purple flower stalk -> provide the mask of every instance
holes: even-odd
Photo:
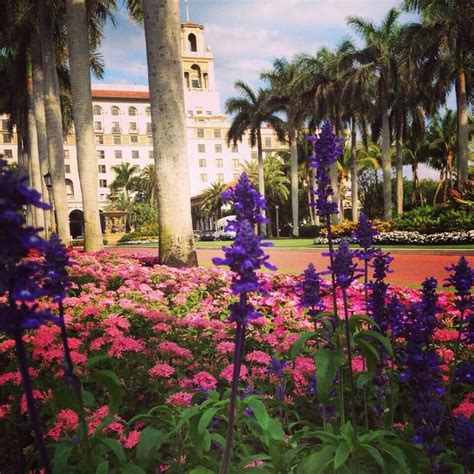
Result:
[[[335,275],[336,285],[343,289],[347,289],[355,279],[361,275],[361,271],[353,261],[354,256],[354,252],[349,248],[349,244],[347,240],[341,238],[338,248],[335,252],[333,262],[330,268],[331,272]]]
[[[229,305],[230,313],[229,321],[236,323],[235,346],[233,357],[233,368],[225,449],[220,470],[220,474],[227,474],[228,467],[232,445],[236,401],[240,374],[240,370],[244,354],[245,333],[248,320],[257,318],[259,315],[247,300],[248,293],[256,291],[265,292],[255,272],[263,266],[272,270],[276,268],[267,261],[268,257],[264,253],[262,248],[272,244],[261,242],[261,238],[255,234],[254,227],[258,224],[266,221],[259,211],[266,208],[265,200],[253,187],[247,175],[243,173],[240,177],[235,187],[226,191],[222,195],[223,199],[232,203],[236,213],[236,219],[227,223],[226,230],[232,230],[236,232],[236,236],[232,245],[223,247],[225,258],[213,258],[214,265],[228,265],[233,273],[231,289],[234,294],[239,296],[239,301]]]
[[[313,264],[309,263],[303,274],[303,278],[301,282],[297,284],[296,289],[300,292],[299,299],[299,306],[303,308],[307,308],[307,313],[315,323],[315,318],[323,311],[325,310],[325,305],[321,297],[321,285],[323,280],[320,275],[316,270]]]

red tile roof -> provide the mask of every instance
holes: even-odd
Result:
[[[149,99],[149,91],[132,91],[118,90],[96,89],[92,89],[92,98],[112,98],[145,99]]]

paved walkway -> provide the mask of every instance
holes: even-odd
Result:
[[[448,273],[444,268],[456,262],[463,253],[470,254],[467,258],[472,268],[474,264],[474,257],[471,250],[465,252],[449,249],[424,249],[420,251],[413,249],[394,249],[390,251],[394,258],[391,267],[393,271],[387,279],[393,283],[399,284],[418,285],[425,277],[432,276],[441,284]],[[278,267],[278,271],[296,273],[301,273],[310,261],[319,270],[327,269],[329,258],[321,255],[324,249],[302,249],[266,248],[266,253],[270,254],[270,261]],[[201,248],[197,247],[199,264],[206,266],[211,266],[213,257],[222,255],[222,250],[215,248]],[[120,247],[108,247],[107,251],[123,254],[138,253],[150,254],[157,253],[157,248],[133,247],[118,246]]]

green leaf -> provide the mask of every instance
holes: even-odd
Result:
[[[337,448],[336,453],[334,459],[334,469],[337,469],[336,470],[344,464],[349,456],[349,455],[351,451],[351,447],[345,442],[342,442]]]
[[[53,391],[53,399],[55,403],[59,409],[63,409],[67,408],[71,409],[77,413],[79,410],[79,405],[77,399],[72,391],[69,386],[64,385],[58,388]]]
[[[137,457],[138,463],[146,468],[148,468],[153,459],[153,456],[159,448],[164,440],[164,433],[151,426],[148,426],[142,430],[140,434],[139,441],[136,448]]]
[[[393,349],[387,338],[378,332],[373,330],[362,330],[354,336],[358,339],[364,337],[371,337],[378,340],[382,345],[390,356],[393,358]]]
[[[103,437],[97,439],[108,448],[108,450],[112,451],[116,457],[120,464],[122,464],[126,462],[126,458],[121,444],[116,440],[112,438],[101,438]]]
[[[68,461],[74,446],[73,444],[66,444],[62,443],[55,449],[54,456],[52,460],[53,473],[61,474],[67,471]]]
[[[372,343],[364,339],[357,339],[357,344],[361,351],[365,359],[366,365],[367,363],[368,374],[370,378],[374,378],[376,367],[380,359],[379,355],[376,349],[372,344]]]
[[[277,441],[281,441],[284,442],[285,438],[285,434],[282,428],[280,421],[276,419],[272,418],[270,418],[268,424],[268,433],[270,434],[271,438]]]
[[[108,355],[103,354],[99,354],[91,357],[87,359],[86,366],[89,369],[98,365],[105,361],[109,362],[113,362],[113,358]]]
[[[397,463],[400,467],[407,472],[409,471],[403,451],[397,447],[387,443],[384,443],[380,444],[379,450],[383,451],[390,455]]]
[[[251,409],[257,421],[261,428],[265,431],[268,429],[269,423],[269,417],[265,406],[261,400],[257,398],[252,398],[247,401],[248,405]]]
[[[293,344],[291,347],[290,352],[290,358],[293,359],[297,356],[306,342],[317,333],[313,332],[315,331],[304,331],[297,339]]]
[[[335,375],[340,366],[343,364],[345,359],[343,351],[340,349],[323,348],[318,350],[315,356],[315,361],[317,380],[317,388],[318,394],[322,403],[328,403],[330,390],[332,389]]]
[[[199,466],[189,471],[189,474],[214,474],[214,471],[211,470],[205,467]]]
[[[362,372],[357,376],[356,387],[357,389],[361,389],[370,381],[372,377],[370,376],[368,372]]]
[[[379,328],[378,324],[366,314],[353,314],[349,319],[349,326],[352,332],[358,323],[362,321],[367,323],[368,324],[372,327],[374,327]]]
[[[127,464],[119,470],[123,474],[146,474],[146,471],[141,468],[140,467],[133,464]]]
[[[122,396],[122,389],[120,381],[115,373],[109,370],[101,370],[92,375],[90,379],[106,387],[109,394],[109,409],[108,414],[111,415],[116,413],[121,402]]]
[[[107,460],[103,460],[105,461],[100,462],[97,467],[96,470],[96,474],[108,474],[109,470],[109,463]]]
[[[199,434],[203,434],[206,430],[209,424],[214,416],[218,410],[217,408],[208,408],[203,414],[200,419],[198,425],[198,432]]]
[[[380,467],[382,471],[383,473],[385,469],[385,463],[382,456],[381,455],[377,449],[369,445],[365,444],[360,444],[361,448],[369,453],[369,454],[377,463]]]
[[[334,460],[335,446],[325,446],[321,450],[312,453],[304,459],[302,463],[298,466],[297,470],[297,474],[313,474],[320,473],[324,469]]]

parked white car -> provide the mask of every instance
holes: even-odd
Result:
[[[216,222],[216,229],[214,235],[216,240],[234,240],[236,235],[236,231],[231,231],[225,230],[227,225],[228,221],[237,219],[235,215],[230,215],[232,216],[227,216],[220,219]]]

